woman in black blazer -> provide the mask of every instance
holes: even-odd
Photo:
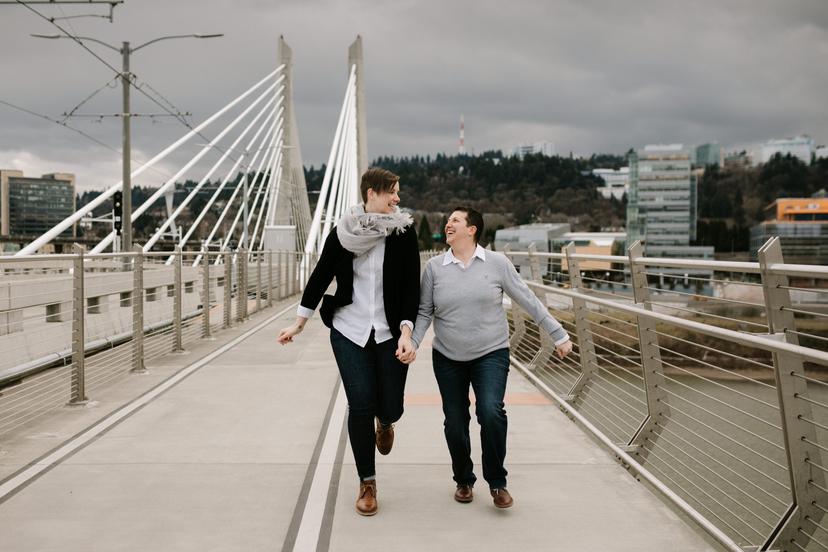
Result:
[[[369,516],[377,512],[374,447],[382,454],[388,454],[392,448],[394,436],[393,424],[402,416],[407,364],[414,360],[416,353],[410,338],[418,312],[420,275],[418,244],[412,217],[399,211],[399,177],[390,171],[372,167],[361,177],[361,193],[364,204],[352,207],[327,237],[319,261],[309,278],[298,309],[295,323],[280,332],[278,339],[281,344],[289,343],[301,331],[321,300],[320,316],[331,331],[331,342],[348,401],[348,432],[360,480],[360,491],[355,505],[358,513]],[[323,295],[334,277],[338,283],[335,295]]]

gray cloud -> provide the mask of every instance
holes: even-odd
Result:
[[[115,22],[71,19],[71,31],[115,43],[129,39],[133,46],[158,36],[197,32],[224,32],[224,39],[167,41],[147,47],[132,56],[132,71],[199,122],[275,67],[277,37],[283,33],[294,50],[296,107],[304,162],[317,165],[326,160],[344,90],[348,46],[358,32],[364,36],[369,155],[406,155],[456,151],[459,113],[465,113],[467,146],[479,152],[533,140],[553,140],[561,153],[621,152],[651,142],[747,144],[806,131],[820,143],[828,140],[828,113],[823,102],[828,80],[823,61],[828,53],[828,7],[823,0],[749,0],[681,2],[676,1],[514,0],[506,4],[428,0],[375,3],[365,0],[292,1],[238,0],[200,1],[129,0],[116,10]],[[54,33],[55,29],[20,6],[0,6],[0,70],[5,77],[0,98],[56,118],[112,77],[112,72],[69,40],[51,41],[29,38],[29,33]],[[49,172],[77,167],[79,185],[101,187],[120,178],[117,155],[57,126],[0,106],[0,165],[25,162],[31,170]],[[136,157],[149,158],[187,130],[168,118],[154,124],[141,118],[133,124]],[[119,121],[78,119],[71,123],[115,148],[120,147]],[[120,90],[108,88],[82,108],[87,113],[113,113],[119,110]],[[159,108],[135,93],[133,111],[158,112]],[[95,46],[93,50],[117,67],[121,61],[116,53]],[[187,160],[184,152],[164,164],[169,172]],[[88,6],[66,7],[66,14],[91,11]],[[57,7],[39,6],[48,15],[61,15]]]

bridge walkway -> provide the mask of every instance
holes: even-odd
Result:
[[[369,519],[353,512],[357,477],[344,429],[345,406],[327,337],[327,329],[315,318],[294,344],[282,348],[274,341],[277,330],[293,318],[293,305],[285,303],[283,308],[251,316],[251,321],[195,346],[188,354],[168,356],[150,366],[146,376],[131,376],[148,388],[126,401],[124,389],[138,390],[134,383],[110,388],[95,407],[60,413],[64,425],[56,427],[54,416],[22,429],[0,444],[0,525],[4,551],[133,550],[195,551],[322,550],[342,551],[485,550],[662,551],[689,552],[717,550],[717,546],[629,474],[514,369],[506,393],[509,418],[509,487],[516,505],[507,511],[494,509],[481,479],[473,504],[454,503],[448,455],[443,438],[439,396],[430,366],[430,337],[410,370],[405,415],[398,425],[396,446],[388,457],[378,456],[379,514]],[[473,449],[479,460],[479,440],[474,433]],[[60,428],[45,436],[40,427]]]

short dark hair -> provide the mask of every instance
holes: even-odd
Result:
[[[367,202],[367,192],[369,188],[373,189],[376,193],[391,192],[396,184],[400,180],[399,176],[388,170],[377,167],[370,168],[362,175],[360,189],[363,202]]]
[[[454,208],[452,212],[458,211],[466,213],[467,225],[477,227],[473,237],[476,244],[479,243],[481,237],[482,237],[484,229],[484,222],[482,214],[478,211],[470,207],[462,206]]]

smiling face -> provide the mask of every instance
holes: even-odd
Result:
[[[454,244],[464,244],[467,240],[474,243],[474,236],[476,231],[476,227],[468,225],[467,214],[462,211],[454,211],[449,217],[445,228],[446,242],[450,247]]]
[[[365,204],[365,208],[366,212],[389,214],[395,212],[396,208],[400,201],[399,191],[400,187],[399,182],[396,182],[391,190],[386,192],[375,192],[372,187],[367,189],[367,200]]]

